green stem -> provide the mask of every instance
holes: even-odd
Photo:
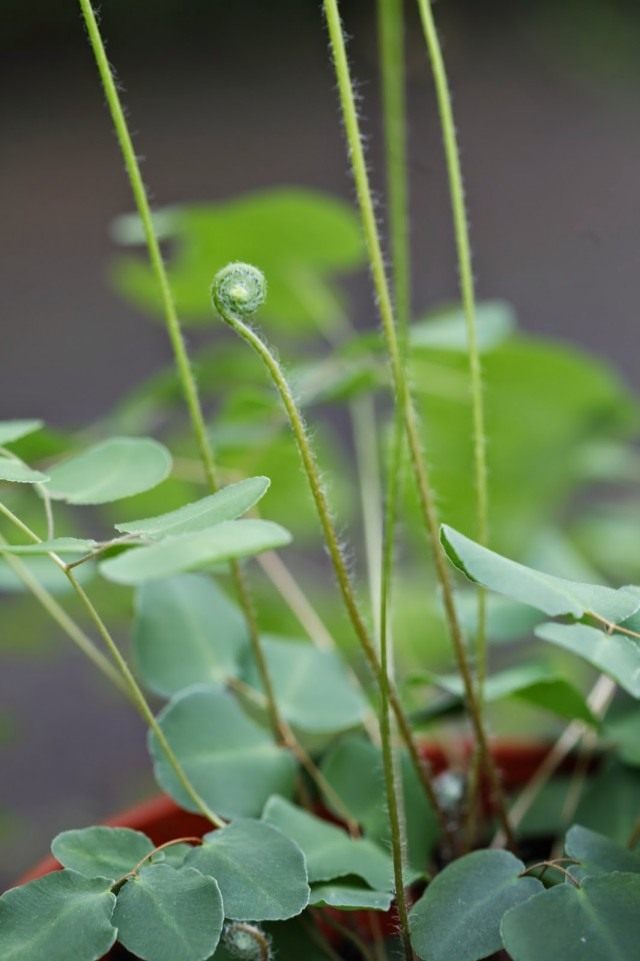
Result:
[[[322,482],[320,471],[313,448],[308,438],[305,424],[290,387],[280,365],[268,347],[253,329],[239,317],[227,310],[223,312],[221,304],[216,304],[224,319],[241,338],[252,347],[264,364],[279,394],[288,417],[316,508],[332,565],[345,607],[366,659],[379,686],[383,684],[383,670],[356,597],[342,548],[332,518],[332,514]],[[389,685],[389,699],[398,721],[401,735],[409,750],[413,762],[427,794],[445,830],[446,821],[428,773],[422,765],[418,749],[411,730],[409,721],[400,702],[395,686]]]
[[[50,557],[66,576],[99,633],[126,687],[133,704],[155,735],[180,784],[198,809],[214,826],[223,827],[226,822],[211,810],[192,784],[157,721],[143,693],[118,647],[89,597],[73,573],[55,553],[49,553]],[[41,539],[18,517],[5,504],[0,503],[0,512],[19,528],[35,543],[40,543]]]
[[[112,683],[128,696],[128,691],[122,679],[110,662],[68,614],[46,588],[34,576],[30,570],[20,559],[9,554],[4,554],[4,560],[52,618],[74,643]],[[8,544],[6,540],[0,536],[0,545]]]
[[[323,0],[341,103],[351,165],[358,198],[373,279],[392,375],[397,403],[400,407],[423,519],[432,549],[437,578],[440,585],[444,608],[454,651],[464,685],[466,702],[478,747],[492,790],[497,815],[511,844],[513,839],[508,823],[506,806],[498,775],[490,750],[479,701],[455,604],[449,567],[439,540],[439,520],[428,469],[421,446],[417,417],[409,389],[397,334],[389,287],[387,280],[360,130],[354,94],[337,0]]]
[[[404,26],[403,22],[404,0],[378,0],[378,24],[384,124],[386,176],[388,198],[387,203],[394,297],[397,320],[401,337],[406,335],[410,316],[410,290],[411,284],[408,206],[409,200],[407,151]]]
[[[637,845],[640,841],[640,815],[636,821],[628,840],[627,845],[629,849],[633,850]]]
[[[466,208],[462,172],[449,84],[430,0],[417,0],[432,69],[443,138],[458,261],[460,289],[467,329],[468,355],[473,418],[474,475],[476,495],[477,539],[483,545],[488,544],[489,532],[488,476],[486,454],[486,434],[481,362],[477,336],[476,303],[468,219]],[[478,587],[478,608],[476,641],[477,677],[480,699],[487,666],[486,609],[486,591]]]
[[[379,572],[381,567],[382,545],[381,507],[382,499],[379,471],[379,455],[377,441],[377,427],[373,399],[368,396],[360,396],[349,405],[358,473],[358,485],[360,493],[363,525],[368,585],[374,624],[374,637],[379,640],[380,632],[379,616],[380,608],[380,589]]]
[[[175,362],[204,469],[211,490],[215,492],[219,486],[215,461],[205,422],[196,382],[190,362],[161,250],[156,234],[147,193],[121,101],[108,60],[91,0],[78,0],[81,9],[121,151],[134,199],[142,224],[152,269],[160,292],[166,327],[173,350]],[[237,560],[230,563],[232,579],[247,622],[253,652],[269,704],[269,717],[274,737],[280,741],[279,715],[274,696],[273,687],[262,648],[253,602],[242,570]]]
[[[405,92],[403,0],[378,0],[378,26],[382,85],[389,226],[395,308],[400,334],[401,352],[406,355],[410,310],[410,267],[406,130],[406,99]],[[403,445],[403,423],[400,408],[397,404],[394,410],[391,451],[388,467],[380,565],[379,611],[378,620],[383,683],[381,693],[381,739],[398,915],[405,954],[410,959],[413,955],[409,934],[408,908],[404,887],[403,839],[406,826],[401,787],[397,759],[394,751],[392,721],[389,709],[388,678],[394,672],[393,641],[390,621],[390,613],[395,533],[399,500]]]

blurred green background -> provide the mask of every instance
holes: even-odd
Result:
[[[631,0],[486,2],[439,0],[437,9],[452,80],[464,162],[480,295],[513,303],[524,331],[570,339],[612,361],[636,388],[638,205],[640,8]],[[113,292],[106,276],[115,251],[107,228],[113,217],[131,209],[128,190],[75,4],[5,0],[2,12],[2,255],[3,301],[0,418],[40,416],[56,427],[80,427],[105,414],[122,394],[164,364],[169,355],[163,331]],[[148,182],[157,205],[222,200],[275,184],[320,188],[347,200],[352,197],[319,3],[302,0],[232,3],[216,0],[103,0],[102,25],[123,87]],[[0,887],[46,850],[52,832],[94,820],[152,790],[143,734],[138,722],[50,630],[10,598],[1,598],[12,628],[0,636],[0,754]],[[443,165],[429,72],[413,6],[409,1],[408,57],[415,306],[418,313],[455,295],[456,278]],[[374,2],[343,3],[376,184],[383,188]],[[363,271],[344,284],[358,326],[372,322],[371,295]]]

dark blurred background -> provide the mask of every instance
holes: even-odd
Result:
[[[639,387],[635,349],[640,255],[638,169],[640,154],[640,6],[633,0],[439,0],[436,8],[452,82],[462,146],[480,295],[511,300],[525,329],[574,340],[610,359]],[[111,218],[131,208],[129,192],[74,0],[4,0],[0,17],[0,69],[2,73],[2,314],[0,418],[41,416],[53,425],[80,426],[106,411],[120,394],[167,360],[168,352],[162,328],[137,315],[110,291],[105,275],[113,252],[107,231]],[[308,0],[103,0],[102,25],[126,98],[147,180],[157,204],[220,199],[272,184],[301,184],[352,197],[319,2]],[[52,832],[96,819],[152,789],[142,731],[137,719],[73,655],[30,656],[28,638],[0,637],[0,712],[10,714],[9,730],[0,728],[0,888],[45,850]],[[429,70],[413,2],[407,1],[415,305],[419,310],[455,294],[455,274],[445,178]],[[374,1],[343,2],[377,185],[382,189]],[[353,287],[355,310],[370,308],[365,277]]]

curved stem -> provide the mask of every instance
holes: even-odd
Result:
[[[49,556],[65,575],[98,631],[129,693],[130,699],[156,737],[179,782],[198,810],[217,827],[223,827],[226,822],[211,810],[192,784],[157,721],[142,691],[117,645],[86,592],[73,573],[55,553],[50,552]],[[41,539],[16,515],[0,501],[0,511],[35,543],[40,543]]]
[[[142,224],[151,265],[160,292],[166,327],[172,347],[177,370],[206,477],[212,492],[218,489],[217,469],[205,422],[197,386],[190,362],[161,250],[156,234],[147,193],[121,101],[107,57],[91,0],[78,0],[81,9],[121,151],[134,199]],[[231,575],[247,624],[254,656],[269,702],[269,716],[274,738],[281,741],[278,709],[273,696],[273,689],[260,639],[252,598],[239,562],[233,560],[230,564]]]
[[[458,262],[460,289],[467,330],[468,356],[473,417],[473,440],[474,474],[476,497],[477,539],[484,547],[489,542],[488,477],[486,453],[486,433],[481,361],[477,335],[475,287],[473,273],[468,218],[466,209],[463,180],[449,85],[430,0],[417,0],[432,69],[444,145]],[[476,637],[477,681],[481,693],[486,673],[487,651],[486,626],[486,591],[478,587],[478,611]]]
[[[308,438],[305,424],[290,387],[278,361],[264,342],[252,328],[240,318],[227,311],[224,315],[224,319],[240,337],[252,347],[264,364],[279,394],[288,417],[318,515],[325,541],[341,595],[348,615],[369,666],[379,686],[383,683],[382,678],[383,670],[358,602],[321,478],[321,474],[313,448]],[[401,733],[426,792],[446,831],[446,822],[429,775],[422,765],[408,719],[400,702],[395,686],[389,685],[389,699],[396,715]]]
[[[496,813],[511,844],[513,839],[508,823],[506,805],[499,778],[490,750],[481,709],[454,600],[453,588],[447,560],[439,540],[439,519],[428,468],[422,451],[417,416],[406,378],[382,252],[358,119],[354,94],[337,0],[323,0],[333,57],[351,163],[383,331],[392,374],[396,400],[401,412],[423,520],[432,550],[437,578],[440,585],[445,613],[455,655],[464,685],[466,702],[476,740],[492,791]]]

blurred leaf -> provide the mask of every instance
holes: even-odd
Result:
[[[160,961],[205,961],[215,949],[218,943],[224,919],[222,900],[216,881],[191,868],[175,868],[163,863],[144,867],[132,878],[127,881],[118,894],[114,917],[118,930],[118,940],[137,957]]]
[[[633,766],[640,766],[640,709],[635,709],[614,718],[607,717],[604,724],[604,734],[606,738],[611,739],[614,743],[614,748],[620,760]]]
[[[51,850],[54,857],[64,866],[88,878],[105,878],[114,882],[129,872],[147,855],[153,851],[154,846],[147,836],[140,832],[125,828],[114,828],[103,826],[95,826],[82,829],[66,831],[56,836],[52,841]]]
[[[48,490],[51,496],[77,505],[100,504],[128,497],[156,486],[168,476],[172,463],[169,451],[161,444],[149,438],[135,438],[117,437],[102,442],[50,468],[50,483]]]
[[[570,883],[557,885],[512,908],[504,916],[501,929],[504,945],[511,956],[519,961],[586,961],[631,961],[640,940],[640,877],[633,874],[616,873],[605,876],[586,878],[579,888]]]
[[[367,711],[367,704],[362,694],[352,682],[343,659],[333,651],[322,651],[308,643],[298,642],[267,636],[263,638],[263,647],[280,712],[288,722],[304,731],[312,733],[330,733],[353,727],[361,723]],[[252,659],[249,668],[248,681],[255,687],[261,688],[259,673]]]
[[[146,583],[136,591],[136,612],[133,641],[136,664],[146,685],[159,694],[169,696],[193,684],[214,681],[224,682],[228,677],[238,675],[241,654],[248,646],[248,633],[244,616],[211,578],[188,574]]]
[[[537,627],[534,634],[539,638],[557,645],[584,659],[599,670],[611,677],[635,698],[640,698],[640,645],[630,638],[619,634],[609,634],[595,628],[580,624],[571,625],[551,623]]]
[[[74,590],[63,571],[48,558],[27,556],[21,559],[21,563],[40,584],[53,594],[61,594],[70,593]],[[25,593],[28,589],[19,577],[7,564],[0,561],[0,590],[9,593]],[[95,569],[92,563],[86,563],[77,569],[76,575],[81,583],[86,583],[95,574]]]
[[[143,534],[153,538],[174,535],[206,529],[224,521],[236,519],[245,513],[258,502],[268,489],[270,481],[265,477],[253,477],[225,487],[213,494],[160,516],[116,524],[116,529],[121,532]]]
[[[444,524],[441,528],[441,541],[452,564],[471,580],[508,597],[542,611],[551,616],[569,615],[579,620],[591,611],[611,621],[623,621],[640,607],[640,598],[623,589],[617,590],[597,585],[581,584],[538,571],[508,559],[476,543]]]
[[[32,469],[20,461],[0,456],[0,481],[35,484],[36,483],[45,483],[50,479],[47,475]]]
[[[297,807],[283,798],[275,796],[268,800],[262,816],[264,820],[296,843],[305,854],[309,883],[331,881],[337,878],[355,875],[364,880],[371,888],[387,891],[394,891],[393,865],[388,854],[370,840],[350,837],[345,830]]]
[[[500,923],[505,912],[544,889],[540,881],[532,877],[521,877],[525,865],[510,852],[497,850],[479,850],[466,855],[447,865],[434,879],[410,912],[411,940],[418,957],[431,961],[479,961],[501,949]]]
[[[291,536],[286,530],[273,522],[253,519],[222,522],[208,529],[167,538],[154,544],[129,550],[101,563],[99,567],[100,571],[108,580],[127,585],[136,585],[230,560],[250,556],[285,546],[291,542]]]
[[[364,910],[389,911],[394,896],[390,892],[382,891],[376,891],[369,889],[339,884],[312,886],[311,890],[310,905],[320,907],[330,907],[341,910]]]
[[[29,420],[16,420],[0,421],[0,445],[4,446],[40,429],[43,425],[43,421],[35,419]]]
[[[410,334],[410,343],[412,350],[436,349],[466,353],[468,349],[467,326],[464,311],[459,305],[451,305],[432,312],[423,319],[412,324]],[[511,305],[501,300],[479,302],[476,309],[477,338],[480,351],[487,351],[502,343],[512,334],[516,325],[515,313]]]
[[[638,799],[640,795],[640,772],[609,760],[591,781],[581,800],[575,815],[575,821],[592,830],[600,832],[620,844],[625,845],[637,819],[638,813]]]
[[[609,367],[599,359],[549,340],[515,336],[484,355],[482,362],[485,395],[491,513],[492,548],[521,560],[526,546],[583,477],[582,459],[585,447],[605,438],[609,442],[628,436],[637,424],[637,403]],[[443,520],[459,530],[475,531],[475,500],[470,494],[470,479],[473,475],[472,412],[469,400],[468,362],[461,353],[432,351],[427,354],[414,353],[411,373],[419,409],[424,419],[424,437]],[[456,378],[445,395],[440,392],[436,378]],[[418,507],[412,492],[409,505],[415,518]],[[421,534],[418,524],[408,525]]]
[[[186,323],[212,323],[213,319],[209,290],[214,273],[231,261],[244,261],[257,265],[267,277],[270,292],[260,317],[284,328],[291,335],[320,323],[329,327],[334,326],[342,308],[327,280],[328,274],[360,268],[364,261],[364,247],[358,218],[350,206],[325,194],[302,189],[272,189],[216,205],[189,206],[156,212],[155,217],[162,216],[164,233],[176,244],[176,252],[169,266],[169,277],[180,315]],[[117,288],[137,306],[158,312],[159,304],[156,281],[150,268],[141,259],[121,258],[115,265],[114,277]],[[119,235],[126,227],[126,241],[143,241],[141,230],[136,235],[130,219],[116,222]]]
[[[106,953],[115,941],[117,932],[111,921],[116,899],[110,891],[110,882],[103,879],[88,879],[67,870],[53,873],[20,887],[13,888],[0,897],[0,930],[2,937],[2,961],[71,961],[95,961]]]
[[[508,668],[487,678],[483,686],[483,698],[486,703],[491,703],[507,698],[517,698],[571,720],[582,720],[590,724],[595,724],[595,720],[582,694],[571,684],[552,670],[543,665],[532,663],[523,663],[514,667]],[[460,678],[456,675],[440,676],[431,674],[426,676],[426,680],[454,696],[459,705],[464,705],[464,687]]]
[[[98,542],[88,539],[82,539],[70,537],[61,537],[34,543],[17,545],[13,544],[0,544],[0,553],[16,555],[41,555],[53,552],[59,554],[75,554],[82,555],[90,552],[98,546]]]
[[[205,874],[216,878],[223,898],[225,916],[234,920],[256,921],[271,920],[284,920],[300,914],[309,902],[309,890],[305,860],[302,852],[295,843],[279,831],[262,821],[238,818],[225,827],[205,835],[203,846],[191,850],[186,862]]]
[[[248,717],[231,694],[219,688],[200,685],[176,695],[159,716],[159,724],[196,789],[210,806],[225,818],[259,816],[268,798],[273,794],[291,795],[296,768],[291,752],[275,746],[271,734]],[[195,810],[192,800],[185,793],[159,746],[154,735],[150,734],[149,745],[153,757],[156,777],[160,786],[187,810]]]

